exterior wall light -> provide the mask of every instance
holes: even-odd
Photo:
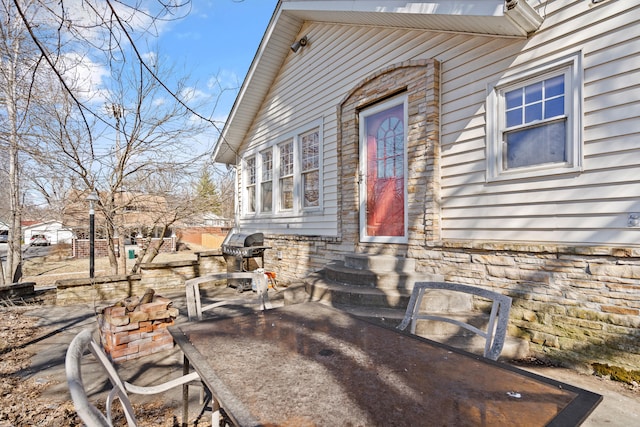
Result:
[[[296,41],[290,46],[292,51],[295,53],[302,47],[306,46],[308,42],[308,40],[307,36],[305,36],[300,39],[301,40]]]

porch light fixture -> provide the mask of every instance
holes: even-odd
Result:
[[[291,50],[295,53],[297,53],[300,48],[306,46],[308,42],[308,40],[307,36],[305,36],[300,39],[301,40],[296,41],[290,46]]]

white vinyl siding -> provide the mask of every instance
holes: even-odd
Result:
[[[240,226],[275,233],[335,236],[339,234],[339,217],[337,177],[341,172],[338,163],[338,127],[337,108],[351,89],[383,68],[410,60],[436,58],[440,63],[440,170],[442,237],[446,240],[545,242],[600,244],[639,244],[640,230],[626,227],[628,212],[640,212],[640,146],[640,108],[640,64],[640,5],[633,2],[604,2],[594,6],[591,2],[561,0],[535,5],[545,20],[540,30],[526,39],[519,39],[360,26],[305,23],[299,34],[309,36],[310,43],[297,54],[288,54],[246,138],[243,152],[260,153],[276,140],[283,141],[293,131],[322,116],[321,145],[322,168],[320,174],[321,208],[304,213],[240,218]],[[487,86],[561,59],[578,50],[583,54],[582,170],[571,174],[487,183]]]
[[[450,108],[447,90],[443,94],[443,128],[442,140],[443,236],[449,239],[489,241],[493,240],[593,244],[637,244],[640,230],[627,227],[628,214],[640,209],[640,181],[637,177],[637,165],[640,161],[640,153],[632,142],[639,134],[638,109],[629,107],[638,103],[638,58],[640,30],[638,23],[638,7],[609,2],[595,7],[583,2],[550,2],[546,9],[547,18],[539,35],[534,35],[525,45],[515,44],[523,53],[510,55],[499,61],[494,57],[473,59],[468,67],[454,68],[443,66],[442,80],[447,88],[452,75],[467,72],[477,79],[473,69],[483,69],[479,64],[488,59],[498,65],[493,81],[526,72],[547,63],[559,60],[570,52],[583,51],[583,124],[583,166],[581,172],[564,176],[526,179],[516,182],[484,183],[484,142],[470,124],[481,123],[486,112],[481,104],[467,108],[461,106],[463,98],[458,98],[456,108]],[[456,124],[467,128],[463,131],[456,130],[449,118],[463,110],[473,115],[461,114]]]

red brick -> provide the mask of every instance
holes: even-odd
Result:
[[[109,332],[116,333],[135,330],[139,328],[139,323],[137,322],[133,322],[128,325],[124,326],[112,326],[109,328]]]
[[[118,307],[110,306],[112,307],[107,307],[103,310],[103,314],[105,315],[116,316],[124,316],[126,313],[125,307]]]
[[[134,331],[131,331],[127,333],[124,333],[116,334],[114,338],[115,338],[115,343],[116,345],[128,343],[137,340],[141,338],[141,334],[136,331],[138,330]]]
[[[177,317],[172,315],[174,311],[170,309],[165,309],[163,310],[158,310],[149,312],[149,320],[155,320],[168,319],[172,317]]]
[[[175,324],[175,319],[170,319],[172,320],[158,321],[154,322],[153,327],[154,330],[165,330],[167,327],[172,326]]]
[[[148,313],[139,311],[136,311],[129,313],[128,317],[132,320],[130,321],[141,322],[148,321],[150,318]]]
[[[173,337],[170,335],[160,335],[155,337],[154,338],[154,342],[160,344],[173,343]]]
[[[147,321],[143,322],[140,322],[139,325],[139,332],[144,333],[152,332],[153,329],[152,324],[151,322]]]
[[[115,360],[122,358],[126,356],[138,353],[139,348],[137,347],[139,346],[130,346],[132,347],[127,347],[122,349],[116,350],[114,350],[111,354],[112,359]]]
[[[168,303],[165,301],[153,301],[155,302],[139,305],[140,311],[147,312],[152,312],[160,310],[165,310],[167,307]]]

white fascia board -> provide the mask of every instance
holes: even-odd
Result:
[[[507,0],[505,4],[505,15],[524,31],[527,35],[535,31],[541,26],[543,19],[525,0]]]
[[[286,1],[282,2],[282,10],[290,11],[339,12],[361,12],[366,13],[370,12],[391,13],[426,14],[470,16],[504,16],[505,0],[491,0],[441,1],[427,2],[395,1],[353,1],[335,0],[313,1]]]

